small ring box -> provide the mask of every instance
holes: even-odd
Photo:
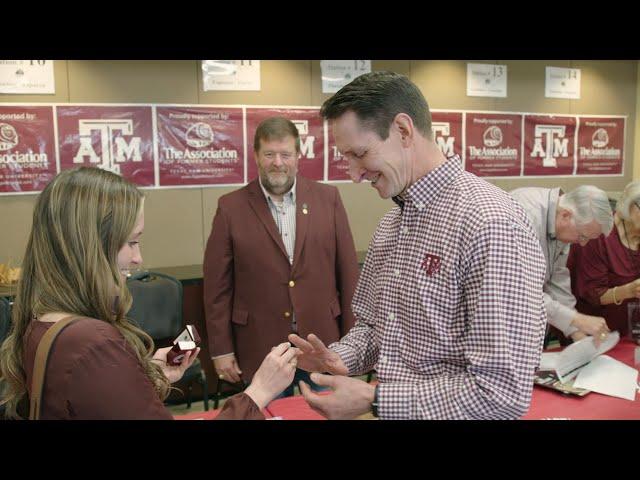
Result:
[[[181,364],[186,354],[191,351],[195,351],[200,342],[200,337],[195,326],[193,325],[187,325],[185,329],[178,336],[173,342],[173,346],[167,355],[167,364],[176,366]]]

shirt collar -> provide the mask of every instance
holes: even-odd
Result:
[[[561,194],[560,188],[555,188],[549,190],[549,206],[547,214],[547,233],[548,237],[552,240],[556,240],[556,224],[555,226],[556,219],[557,205],[558,207],[560,192]]]
[[[400,207],[401,210],[403,210],[405,202],[405,198],[399,195],[398,195],[391,198],[396,203],[396,205]]]
[[[296,198],[296,191],[297,177],[296,177],[292,186],[290,190],[283,194],[283,200],[289,198],[292,204],[295,204]],[[259,185],[268,203],[270,202],[275,203],[271,195],[265,188],[262,183],[260,176],[258,176]]]
[[[411,201],[416,204],[428,205],[432,201],[439,196],[442,190],[452,183],[463,171],[461,159],[459,155],[455,155],[448,158],[447,161],[428,173],[413,184],[409,188],[404,195],[404,199],[398,199],[402,202],[401,209],[405,201]],[[396,199],[398,197],[394,197],[394,201],[400,205]]]

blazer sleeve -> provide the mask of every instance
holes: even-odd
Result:
[[[219,204],[213,221],[212,230],[207,243],[203,264],[204,282],[204,307],[210,353],[213,357],[234,352],[231,327],[231,314],[234,288],[233,273],[233,243],[231,237],[229,224],[226,214]]]
[[[336,282],[340,297],[341,316],[340,333],[341,336],[345,336],[355,324],[355,320],[351,303],[358,280],[359,274],[359,270],[356,252],[354,242],[350,228],[348,218],[340,196],[339,191],[335,188],[335,201],[334,201],[336,241]]]

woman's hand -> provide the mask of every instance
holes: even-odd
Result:
[[[624,289],[624,299],[631,298],[640,298],[640,279],[637,279],[625,285],[622,287],[618,287],[618,289]]]
[[[277,346],[267,355],[257,371],[254,375],[251,383],[244,392],[253,399],[260,409],[266,407],[269,403],[287,387],[292,383],[295,374],[297,362],[297,357],[301,352],[297,349],[286,342]]]
[[[174,383],[180,380],[184,374],[184,373],[194,362],[200,352],[200,348],[199,347],[194,351],[187,352],[179,365],[167,365],[167,354],[173,347],[165,347],[157,350],[151,359],[160,366],[163,372],[170,382]]]

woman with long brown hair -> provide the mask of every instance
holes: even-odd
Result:
[[[23,261],[23,273],[13,308],[11,333],[0,348],[0,379],[5,384],[0,401],[10,418],[19,417],[19,405],[30,392],[36,349],[45,332],[57,322],[70,316],[82,317],[61,332],[52,347],[47,366],[40,410],[42,419],[172,419],[162,402],[169,393],[171,383],[179,380],[198,354],[187,355],[179,366],[167,367],[166,358],[169,348],[154,350],[153,339],[127,319],[126,314],[133,303],[125,282],[130,268],[142,262],[139,243],[144,227],[144,196],[134,185],[115,174],[95,168],[81,168],[60,172],[38,197],[34,211],[32,228]],[[251,385],[244,392],[228,400],[219,418],[264,418],[260,411],[293,380],[297,352],[286,343],[278,346],[266,357]]]

